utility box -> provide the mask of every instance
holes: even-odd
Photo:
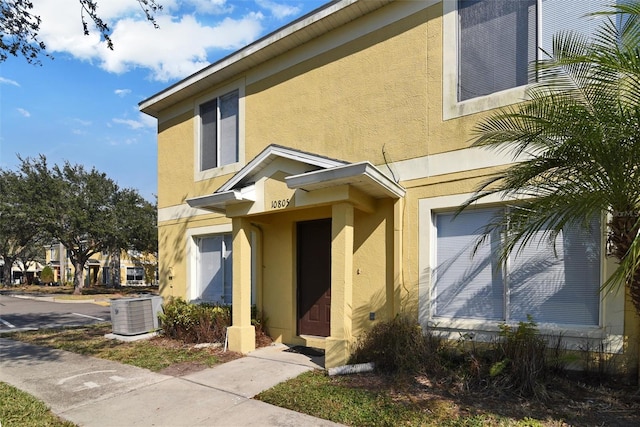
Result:
[[[115,299],[111,299],[111,317],[113,334],[120,335],[139,335],[154,331],[159,328],[158,312],[162,312],[162,297],[158,296]]]

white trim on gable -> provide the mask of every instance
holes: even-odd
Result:
[[[227,206],[242,203],[248,203],[255,202],[262,194],[255,194],[265,189],[256,189],[256,178],[265,171],[267,167],[278,159],[287,159],[312,167],[310,171],[306,168],[299,168],[306,172],[288,175],[285,179],[286,184],[289,189],[301,189],[308,192],[321,189],[347,185],[353,187],[374,198],[382,198],[386,197],[397,198],[405,197],[405,190],[369,162],[349,163],[275,145],[271,145],[262,152],[226,183],[212,194],[188,199],[187,203],[193,208],[207,209],[216,212],[225,213]]]
[[[321,168],[329,168],[348,164],[345,162],[332,159],[276,145],[270,145],[259,154],[228,181],[215,192],[221,192],[228,191],[249,181],[251,177],[256,174],[277,158],[281,157],[305,163]]]
[[[287,177],[285,180],[289,188],[300,188],[308,191],[312,191],[317,189],[346,184],[360,189],[364,192],[378,198],[386,197],[397,198],[403,198],[406,192],[402,187],[390,179],[369,162],[358,162],[360,163],[349,164]]]

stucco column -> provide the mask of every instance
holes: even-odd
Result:
[[[232,254],[233,258],[232,305],[232,325],[229,329],[228,338],[229,350],[244,353],[255,350],[255,329],[251,322],[251,247],[250,243],[251,235],[251,224],[246,218],[232,218],[233,236]]]
[[[331,257],[332,261],[331,274],[331,334],[326,341],[326,348],[325,367],[329,368],[346,364],[349,354],[349,349],[352,337],[353,279],[354,218],[354,209],[352,205],[345,203],[340,203],[332,206],[332,234]]]

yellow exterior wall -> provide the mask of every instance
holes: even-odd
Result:
[[[473,114],[443,121],[443,29],[442,4],[438,3],[355,39],[348,39],[348,28],[339,28],[204,91],[161,112],[158,130],[158,205],[160,210],[185,209],[185,200],[212,193],[234,175],[228,174],[200,181],[194,180],[195,163],[195,112],[199,100],[234,82],[246,82],[244,101],[244,165],[272,144],[351,162],[367,160],[383,169],[387,163],[464,150],[471,145],[473,127],[486,113]],[[373,214],[355,208],[352,265],[352,323],[349,327],[351,341],[376,322],[391,318],[401,308],[417,317],[419,284],[421,279],[420,262],[419,200],[427,198],[470,193],[502,165],[431,176],[426,171],[423,177],[399,182],[408,192],[401,204],[395,207],[392,199],[376,199]],[[276,341],[324,347],[323,340],[306,340],[296,335],[295,221],[332,217],[331,204],[301,209],[288,209],[272,213],[244,212],[260,237],[260,280],[258,284],[258,308],[266,316],[270,333]],[[232,223],[222,215],[200,211],[160,221],[160,288],[163,296],[186,296],[189,275],[187,258],[188,230]],[[633,314],[626,313],[626,346],[630,364],[637,363],[639,330]],[[395,2],[346,26],[365,26],[385,15],[393,16],[412,2]],[[263,182],[265,192],[273,196],[294,193],[283,184],[284,173]],[[327,51],[322,49],[334,39],[344,37],[344,43]],[[233,207],[232,213],[239,216],[243,207]],[[375,321],[368,320],[370,313],[375,313]],[[296,59],[306,54],[309,58],[302,61]]]
[[[137,266],[145,268],[145,276],[155,276],[155,265],[157,262],[155,255],[151,254],[142,254],[139,262],[131,258],[127,253],[122,251],[120,261],[120,281],[121,285],[126,285],[126,272],[127,267],[135,267]],[[95,254],[90,257],[90,262],[86,264],[85,281],[91,285],[102,285],[103,271],[111,263],[111,255],[106,255],[100,252]],[[51,256],[51,246],[45,248],[45,264],[54,267],[54,281],[61,281],[65,273],[60,273],[59,268],[60,250],[58,245],[54,245],[54,257]],[[62,267],[68,270],[69,274],[65,278],[67,282],[72,282],[75,271],[75,267],[66,256],[66,252],[63,248],[63,253],[66,263]],[[146,271],[152,269],[154,271]]]

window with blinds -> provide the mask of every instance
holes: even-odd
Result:
[[[512,321],[526,321],[529,314],[538,323],[590,326],[599,325],[600,290],[600,222],[594,218],[587,228],[577,225],[567,227],[551,242],[548,234],[542,231],[523,247],[516,247],[507,262],[501,265],[497,262],[502,243],[500,233],[495,232],[478,245],[484,227],[499,212],[495,209],[465,211],[456,217],[453,213],[436,214],[434,222],[437,228],[436,247],[436,267],[434,271],[433,312],[435,317]]]
[[[232,300],[232,238],[231,234],[219,235],[198,238],[198,250],[196,268],[196,273],[197,299],[202,301],[213,302],[223,304],[230,304]]]
[[[594,12],[608,10],[608,6],[616,1],[606,0],[458,0],[457,6],[458,18],[457,34],[458,44],[458,101],[464,101],[524,85],[530,82],[529,65],[537,59],[546,58],[543,52],[552,53],[552,35],[567,31],[574,31],[589,37],[594,35],[598,27],[606,17],[602,16],[588,16]]]
[[[238,114],[239,110],[239,91],[236,90],[199,105],[200,123],[200,170],[202,171],[238,162],[239,158]]]
[[[509,0],[459,0],[458,5],[459,72],[458,81],[458,100],[462,101],[526,84],[528,80],[528,64],[536,59],[537,37],[536,27],[537,7],[536,0],[513,1]]]

